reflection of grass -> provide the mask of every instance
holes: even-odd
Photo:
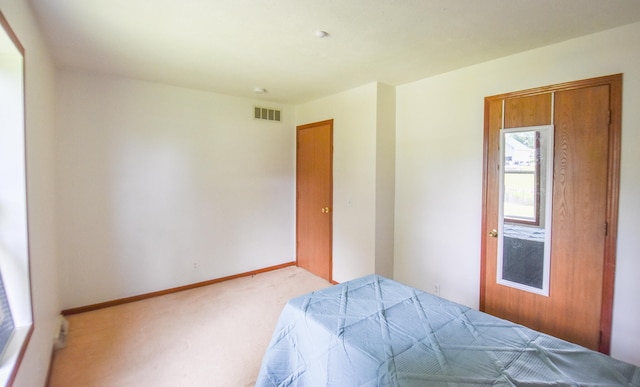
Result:
[[[504,213],[505,217],[513,218],[530,219],[534,219],[534,207],[532,206],[521,205],[509,203],[505,203],[504,208]]]
[[[528,164],[524,164],[516,165],[518,164],[507,165],[505,166],[505,170],[508,175],[511,172],[524,172],[535,173],[535,165],[534,163],[530,163]]]
[[[504,176],[504,181],[505,187],[504,194],[504,215],[507,217],[512,217],[535,218],[535,173],[510,173],[506,172]]]

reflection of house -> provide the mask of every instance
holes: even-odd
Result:
[[[518,139],[511,135],[506,134],[505,137],[505,161],[507,165],[515,165],[528,164],[534,160],[534,149],[522,143]]]

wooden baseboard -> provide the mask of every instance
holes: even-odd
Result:
[[[296,262],[289,262],[287,263],[238,274],[205,281],[173,288],[144,294],[90,305],[62,310],[61,314],[65,316],[96,310],[109,307],[137,301],[178,292],[197,288],[234,279],[251,276],[258,274],[280,269],[291,266],[296,266]]]

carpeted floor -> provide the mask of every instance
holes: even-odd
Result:
[[[330,286],[328,282],[297,267],[288,267],[283,269],[159,297],[90,312],[69,316],[69,333],[66,347],[56,352],[50,378],[50,387],[101,386],[234,386],[251,386],[255,383],[263,354],[269,342],[278,317],[287,300],[293,297]]]

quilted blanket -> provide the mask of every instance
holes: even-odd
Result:
[[[371,275],[290,300],[283,310],[262,364],[256,386],[521,386],[560,385],[602,386],[640,385],[640,368],[614,359],[610,357],[446,300],[377,275]]]

